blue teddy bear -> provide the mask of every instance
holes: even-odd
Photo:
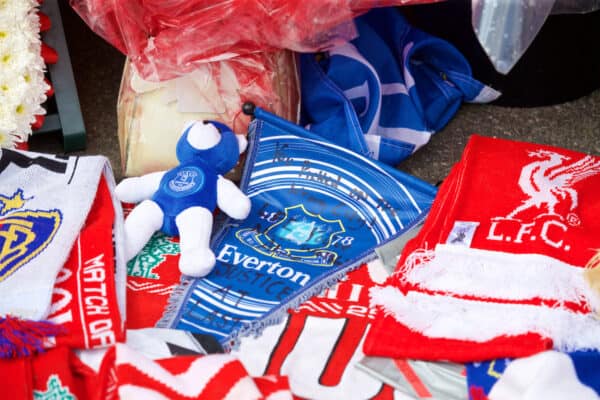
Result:
[[[206,276],[215,265],[215,256],[209,247],[213,221],[213,212],[217,205],[221,210],[234,219],[244,219],[249,215],[251,203],[249,198],[232,182],[222,176],[234,167],[240,154],[247,148],[247,141],[243,136],[234,134],[227,126],[216,122],[205,123],[200,121],[195,121],[187,124],[182,135],[177,144],[176,152],[180,165],[168,171],[156,172],[139,177],[124,179],[116,188],[116,195],[122,202],[137,203],[141,201],[131,212],[125,222],[125,249],[127,260],[134,258],[157,230],[161,230],[167,234],[180,237],[180,253],[179,268],[183,274],[195,277]]]

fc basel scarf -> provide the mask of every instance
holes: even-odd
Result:
[[[33,320],[46,318],[51,310],[52,291],[59,272],[65,263],[91,209],[102,177],[110,188],[114,187],[114,181],[107,159],[99,156],[79,157],[64,157],[9,150],[1,150],[0,155],[0,299],[0,315],[10,314]],[[112,201],[114,208],[114,230],[116,250],[115,257],[120,260],[123,256],[120,251],[122,219],[121,208],[109,191],[108,203]],[[124,295],[124,278],[118,284],[118,292]],[[102,284],[96,275],[92,277],[98,285]],[[120,307],[124,312],[124,300],[121,296]],[[115,279],[111,276],[104,279]]]
[[[185,281],[171,296],[171,303],[159,325],[215,335],[226,347],[240,333],[256,332],[284,316],[287,309],[295,306],[330,285],[361,262],[374,257],[374,249],[408,230],[423,219],[432,202],[435,189],[426,183],[326,141],[298,127],[257,108],[250,133],[251,143],[241,188],[252,199],[251,215],[244,222],[228,222],[223,230],[216,235],[212,247],[217,259],[215,269],[205,278]]]
[[[372,290],[372,301],[386,311],[375,323],[365,343],[366,354],[436,360],[473,361],[502,357],[523,357],[553,346],[564,351],[600,348],[600,322],[591,315],[600,308],[600,300],[584,281],[584,267],[600,245],[600,192],[600,158],[550,146],[473,136],[470,140],[460,161],[453,169],[441,188],[425,224],[419,235],[406,246],[395,274],[384,287]]]

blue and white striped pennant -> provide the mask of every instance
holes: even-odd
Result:
[[[423,220],[431,205],[436,190],[431,185],[325,140],[299,127],[257,108],[251,130],[251,143],[241,188],[252,200],[252,211],[246,220],[235,224],[230,221],[215,237],[212,247],[218,261],[214,269],[207,277],[186,282],[185,289],[175,291],[171,301],[171,306],[159,325],[214,335],[225,347],[241,333],[256,332],[302,301],[319,292],[353,268],[373,257],[375,248],[395,238]]]

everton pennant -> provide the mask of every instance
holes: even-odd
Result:
[[[241,188],[252,200],[252,210],[247,220],[226,223],[224,229],[215,236],[212,247],[218,261],[213,271],[204,278],[186,281],[171,296],[171,305],[159,325],[215,335],[225,346],[240,333],[256,331],[267,322],[285,315],[286,310],[328,286],[364,261],[373,258],[376,247],[396,237],[423,220],[433,200],[435,189],[426,183],[334,144],[257,108],[251,131],[251,144]]]
[[[319,215],[308,212],[302,203],[284,209],[283,216],[279,217],[279,221],[270,226],[264,233],[255,228],[249,228],[237,231],[235,236],[242,242],[262,254],[288,261],[300,262],[317,266],[332,266],[339,255],[328,248],[333,247],[341,240],[345,231],[343,223],[340,219],[328,220]],[[349,237],[345,239],[350,245],[354,238]]]

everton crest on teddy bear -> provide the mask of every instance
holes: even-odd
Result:
[[[248,147],[244,136],[236,135],[225,125],[215,122],[195,121],[187,124],[177,144],[176,153],[180,164],[171,170],[152,173],[139,177],[124,179],[116,188],[117,197],[124,202],[135,203],[142,202],[134,208],[125,221],[125,249],[127,260],[133,258],[143,247],[157,230],[161,230],[167,234],[180,237],[180,253],[179,268],[183,274],[199,278],[209,273],[215,265],[215,256],[209,247],[213,221],[213,210],[218,206],[221,210],[234,219],[245,219],[250,211],[250,200],[234,183],[222,176],[236,165],[239,155]]]

